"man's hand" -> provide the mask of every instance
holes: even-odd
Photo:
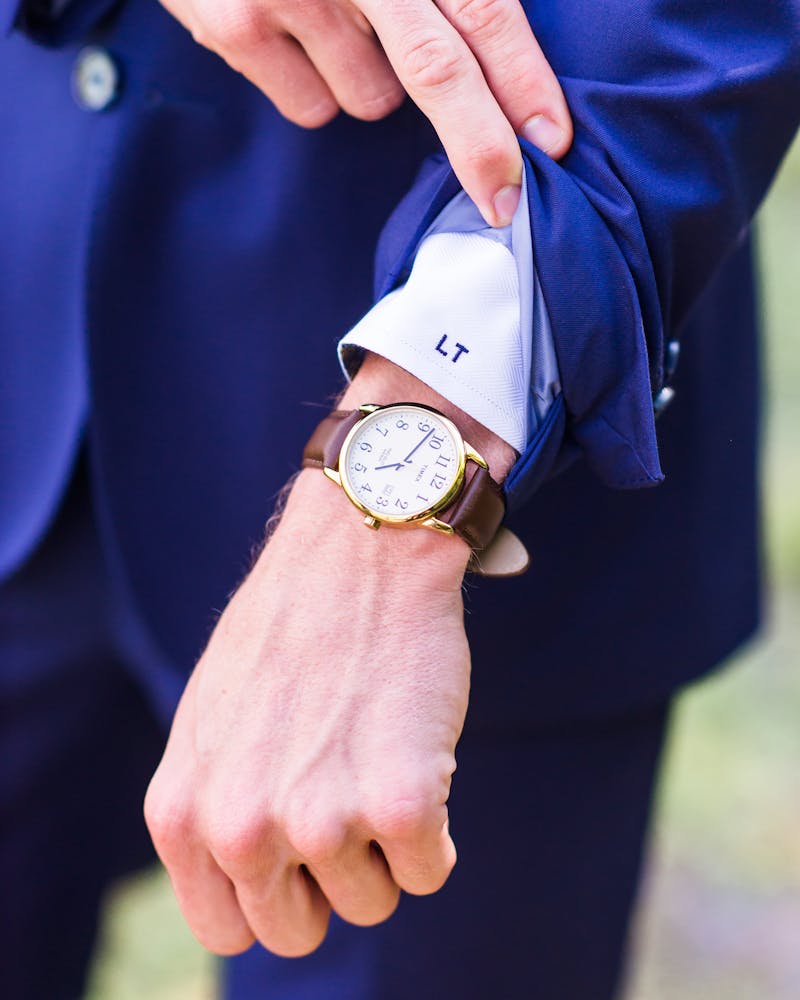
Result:
[[[370,532],[338,489],[315,470],[303,472],[292,492],[282,522],[252,573],[226,609],[181,701],[163,762],[153,780],[145,805],[148,824],[188,923],[201,942],[214,952],[231,953],[246,949],[255,937],[278,955],[300,955],[314,950],[325,937],[330,907],[352,923],[369,925],[393,913],[401,888],[414,893],[433,892],[443,884],[455,860],[446,809],[456,746],[468,703],[469,653],[463,629],[460,584],[468,553],[464,544],[422,532]]]
[[[432,123],[463,186],[491,226],[508,224],[518,201],[522,161],[515,133],[522,135],[557,159],[569,149],[573,128],[562,91],[533,34],[519,0],[354,0],[162,0],[171,13],[190,30],[196,40],[217,53],[264,92],[287,118],[308,128],[324,125],[341,109],[363,120],[381,119],[399,106],[407,92]]]
[[[148,790],[144,813],[157,849],[170,874],[182,911],[198,939],[212,950],[226,955],[246,949],[255,937],[276,954],[297,955],[312,951],[324,938],[331,907],[348,921],[367,925],[389,917],[401,892],[432,893],[444,883],[455,861],[446,805],[468,698],[470,659],[464,630],[461,582],[470,551],[464,541],[421,529],[369,531],[342,491],[315,469],[298,476],[279,525],[251,573],[224,612],[181,700],[164,757]],[[383,360],[370,357],[342,404],[407,399],[448,406],[420,383]],[[496,475],[502,475],[513,461],[513,450],[490,434],[467,425],[467,438],[486,453]]]

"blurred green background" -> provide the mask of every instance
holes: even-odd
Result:
[[[648,874],[639,911],[628,1000],[797,1000],[800,996],[800,140],[796,142],[759,217],[759,228],[767,361],[766,449],[763,468],[768,579],[767,622],[760,638],[738,656],[726,671],[692,688],[683,696],[673,732],[663,781]]]
[[[682,698],[673,727],[659,798],[649,866],[636,919],[627,1000],[797,1000],[800,994],[800,501],[800,140],[788,158],[759,219],[766,331],[768,400],[764,470],[766,534],[770,585],[768,622],[761,637],[724,672],[690,689]],[[165,878],[154,872],[123,883],[109,898],[101,943],[87,1000],[210,1000],[214,995],[214,965],[184,927]]]

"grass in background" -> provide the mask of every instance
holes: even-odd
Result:
[[[800,142],[796,144],[760,217],[767,339],[768,441],[765,469],[766,532],[773,592],[773,620],[764,637],[738,657],[734,667],[692,689],[681,699],[662,783],[651,863],[635,933],[635,953],[627,1000],[796,1000],[800,995],[800,551],[800,248]],[[110,898],[99,952],[87,1000],[209,1000],[214,994],[214,962],[194,941],[182,921],[165,877],[157,872],[125,882]]]
[[[182,919],[166,876],[161,869],[123,881],[109,897],[101,937],[101,941],[86,1000],[215,1000],[215,959],[201,948]]]
[[[767,412],[768,444],[765,471],[766,529],[769,555],[775,583],[800,589],[800,143],[798,139],[785,163],[777,182],[760,216],[762,285],[767,336],[766,341],[769,403]]]

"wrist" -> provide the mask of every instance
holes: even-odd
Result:
[[[501,484],[516,460],[516,452],[509,444],[465,413],[413,375],[379,355],[368,353],[339,404],[340,409],[353,409],[364,403],[378,403],[383,405],[398,402],[417,402],[437,409],[451,420],[457,426],[463,437],[487,461],[492,478]]]
[[[419,527],[402,527],[383,525],[380,531],[371,530],[364,525],[363,517],[341,490],[317,469],[305,469],[296,477],[274,540],[280,538],[315,560],[346,560],[342,568],[349,574],[379,567],[381,574],[402,576],[404,583],[447,588],[460,586],[471,552],[469,545],[457,535],[445,535]]]

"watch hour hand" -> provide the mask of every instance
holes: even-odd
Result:
[[[391,463],[375,467],[374,471],[378,471],[386,469],[393,468],[399,471],[403,466],[403,462],[398,462],[396,463]]]

